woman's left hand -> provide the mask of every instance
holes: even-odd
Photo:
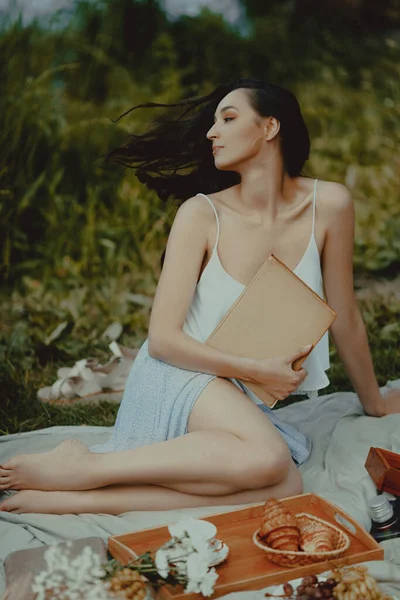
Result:
[[[385,415],[400,413],[400,389],[390,389],[390,390],[381,394],[382,399],[384,404]]]

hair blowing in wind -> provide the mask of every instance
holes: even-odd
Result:
[[[166,200],[171,196],[179,200],[184,200],[191,197],[200,191],[207,194],[216,192],[230,187],[240,182],[240,176],[236,172],[219,170],[215,167],[210,142],[205,135],[212,125],[215,111],[220,101],[231,91],[241,88],[247,89],[254,110],[262,117],[272,116],[280,121],[281,151],[286,172],[293,177],[299,176],[310,152],[310,138],[297,99],[291,92],[279,86],[256,79],[238,79],[220,85],[208,95],[186,99],[173,104],[146,103],[135,106],[121,115],[117,121],[132,111],[144,108],[153,108],[157,113],[147,132],[140,134],[130,134],[128,144],[112,150],[106,155],[106,161],[114,161],[134,169],[139,180],[150,189],[155,191],[161,200]]]

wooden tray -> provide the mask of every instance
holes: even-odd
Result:
[[[216,568],[219,575],[212,598],[216,598],[232,592],[262,589],[270,585],[279,584],[303,576],[320,573],[329,569],[334,565],[343,566],[373,560],[383,560],[384,552],[377,542],[359,525],[340,508],[313,493],[287,498],[281,500],[286,507],[295,513],[306,512],[326,520],[340,527],[349,535],[351,542],[349,548],[341,558],[304,567],[294,568],[286,568],[275,565],[266,558],[265,553],[254,545],[252,538],[254,531],[259,528],[263,509],[263,503],[258,503],[247,508],[235,510],[225,513],[218,513],[200,518],[214,524],[218,529],[217,537],[228,544],[230,552],[227,560]],[[163,526],[126,534],[108,537],[108,551],[123,564],[127,564],[132,559],[148,550],[156,550],[170,538],[167,526]],[[158,600],[192,600],[201,598],[200,593],[184,594],[183,587],[166,585],[159,589],[155,596]]]

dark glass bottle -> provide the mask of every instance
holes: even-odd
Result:
[[[371,534],[378,542],[398,537],[400,537],[400,497],[396,497],[395,500],[390,501],[384,493],[373,497],[368,501],[370,515],[372,519]]]

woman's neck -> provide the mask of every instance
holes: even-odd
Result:
[[[266,168],[255,167],[248,169],[241,173],[241,182],[237,187],[237,201],[254,215],[258,215],[261,220],[275,220],[278,214],[289,209],[291,204],[294,199],[298,185],[298,178],[289,176],[283,169],[274,164],[274,167]]]

